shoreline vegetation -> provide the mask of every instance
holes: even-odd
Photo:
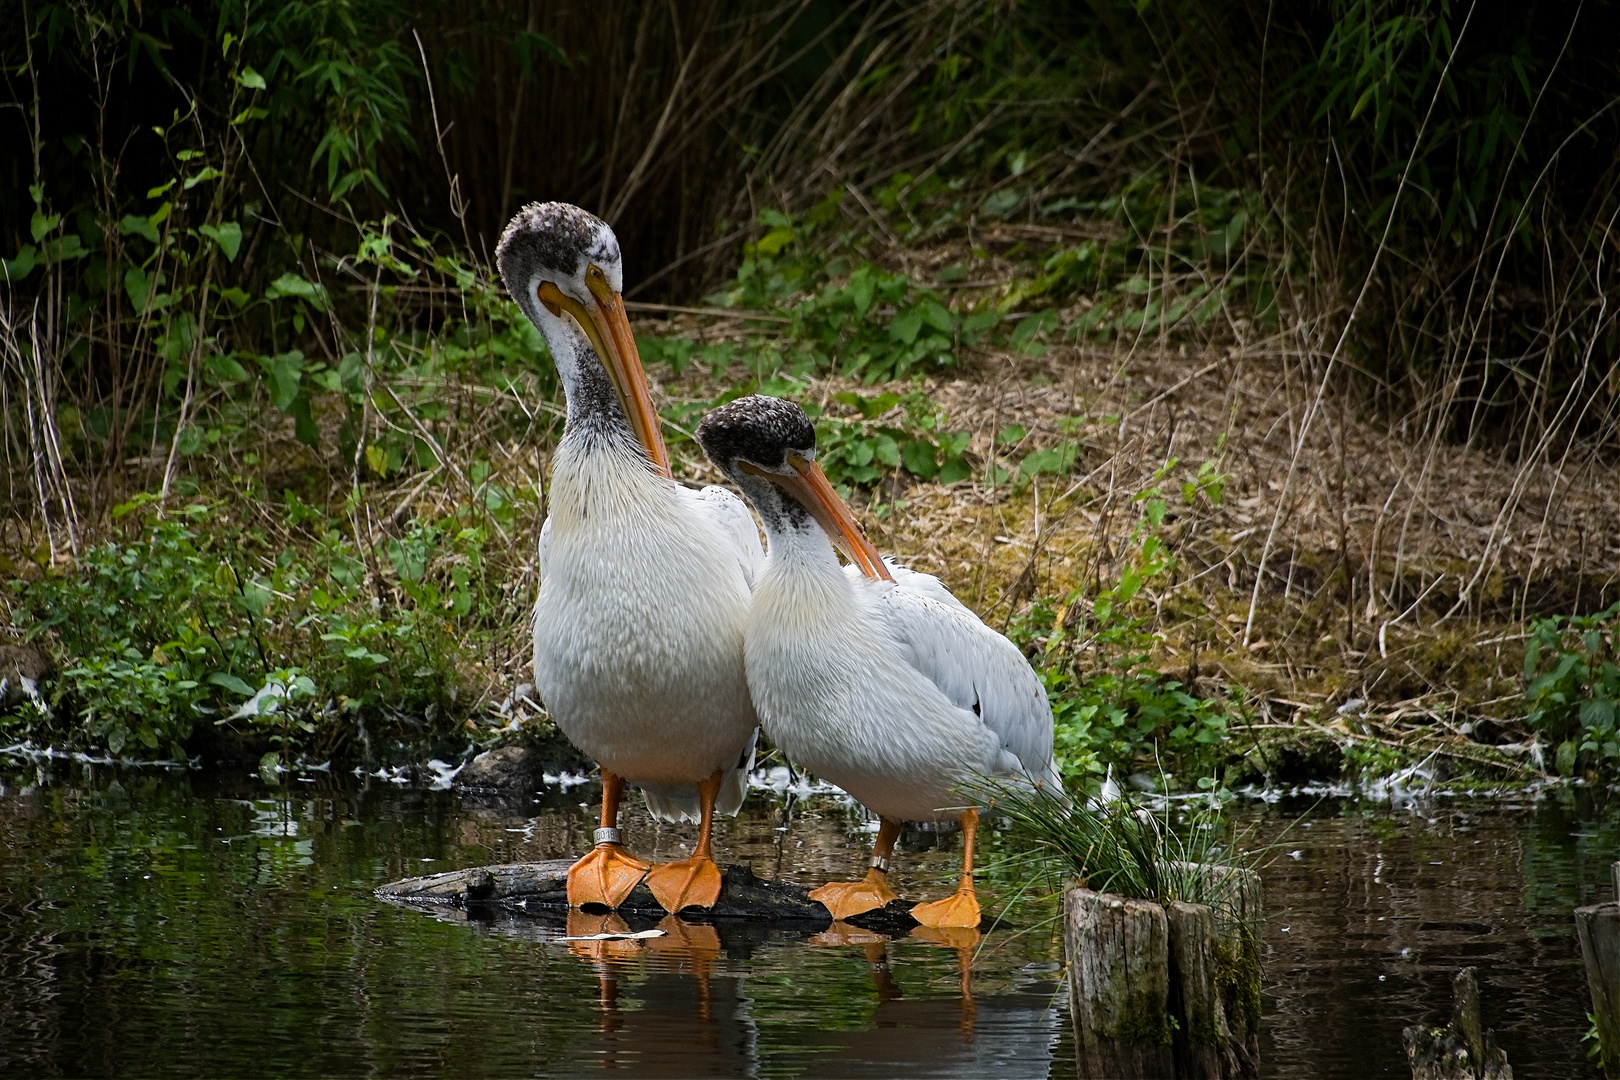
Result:
[[[1337,2],[1280,23],[1266,4],[896,2],[690,5],[589,19],[565,2],[522,22],[500,5],[420,10],[382,0],[211,2],[112,10],[70,3],[29,6],[0,51],[10,101],[0,131],[15,176],[0,194],[0,385],[7,473],[0,537],[0,743],[131,757],[404,763],[518,741],[566,752],[526,685],[535,551],[563,408],[544,345],[502,294],[487,251],[507,216],[528,199],[565,198],[605,214],[625,244],[630,312],[681,480],[719,483],[689,435],[707,409],[754,390],[798,400],[816,421],[822,462],[881,546],[940,579],[1028,653],[1053,696],[1059,759],[1076,794],[1093,793],[1108,772],[1179,792],[1327,782],[1431,790],[1615,781],[1620,701],[1620,331],[1611,299],[1620,191],[1620,69],[1611,10],[1536,12],[1501,21],[1440,0]]]

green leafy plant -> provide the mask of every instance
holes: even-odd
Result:
[[[1110,784],[1099,796],[1079,801],[1048,792],[984,778],[973,786],[974,793],[1011,821],[1015,836],[1027,845],[1045,851],[1092,890],[1163,903],[1178,901],[1209,905],[1223,922],[1233,921],[1233,892],[1227,875],[1231,869],[1250,867],[1254,856],[1239,851],[1227,836],[1218,798],[1200,798],[1181,808],[1167,801],[1145,801]]]
[[[1620,736],[1617,732],[1617,714],[1620,710],[1620,655],[1617,651],[1617,639],[1620,635],[1620,602],[1603,611],[1583,616],[1555,616],[1531,621],[1525,651],[1524,672],[1527,726],[1553,744],[1555,768],[1566,777],[1583,768],[1614,769],[1620,761]]]
[[[1065,776],[1102,775],[1110,765],[1126,771],[1158,762],[1160,754],[1180,768],[1199,775],[1198,785],[1205,790],[1220,783],[1216,770],[1232,717],[1242,715],[1240,700],[1196,697],[1183,684],[1152,667],[1153,652],[1159,639],[1152,629],[1151,610],[1140,603],[1143,590],[1168,578],[1176,562],[1160,533],[1169,507],[1161,484],[1180,463],[1172,458],[1136,498],[1141,514],[1126,544],[1127,555],[1115,580],[1092,596],[1087,616],[1085,597],[1076,591],[1059,606],[1040,600],[1009,626],[1009,635],[1025,649],[1039,650],[1038,670],[1054,707],[1055,749]],[[1203,499],[1218,504],[1226,480],[1217,463],[1206,461],[1180,491],[1188,507]]]
[[[108,542],[88,548],[78,566],[9,584],[14,628],[67,658],[51,692],[52,716],[24,707],[0,718],[0,726],[23,736],[122,753],[141,750],[183,757],[185,743],[199,722],[232,727],[264,736],[280,758],[300,749],[332,749],[348,737],[350,722],[365,718],[373,731],[406,730],[418,735],[447,729],[463,678],[457,667],[467,638],[507,631],[508,602],[488,581],[482,513],[474,506],[436,522],[414,522],[374,553],[360,547],[324,513],[289,495],[286,520],[313,537],[309,543],[269,552],[253,533],[222,518],[220,507],[194,503],[165,518],[145,520],[137,540]],[[124,517],[150,514],[156,500],[147,495],[126,506]]]
[[[978,344],[1002,318],[994,310],[965,314],[952,310],[937,291],[920,286],[902,273],[883,270],[852,251],[838,253],[846,244],[816,233],[836,216],[838,200],[835,196],[798,221],[777,210],[762,211],[759,222],[770,230],[747,248],[732,287],[710,298],[721,305],[777,313],[789,318],[787,341],[812,358],[816,367],[859,378],[866,383],[904,378],[912,373],[938,370],[954,365],[958,348]]]

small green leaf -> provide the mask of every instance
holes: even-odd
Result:
[[[212,354],[205,360],[209,371],[221,383],[234,383],[244,381],[249,377],[248,373],[238,361],[232,355]]]
[[[291,411],[300,392],[302,372],[306,360],[301,351],[294,350],[268,358],[270,391],[273,403],[283,412]]]
[[[218,169],[209,165],[195,175],[185,180],[183,188],[188,191],[199,183],[218,178],[223,174]]]
[[[937,448],[930,442],[925,439],[914,439],[903,444],[900,449],[901,459],[907,471],[920,479],[929,480],[938,474]]]
[[[287,273],[277,278],[266,290],[265,297],[272,300],[285,296],[298,297],[320,306],[325,306],[325,290],[320,286],[308,281],[297,274]]]
[[[27,277],[35,266],[40,265],[41,261],[36,248],[32,245],[23,245],[15,257],[4,261],[3,269],[5,277],[11,281],[19,281]]]
[[[125,271],[124,280],[126,292],[134,309],[138,312],[145,311],[150,290],[150,282],[147,274],[141,267],[132,265]]]
[[[47,215],[37,209],[33,214],[30,225],[31,234],[34,241],[39,242],[47,234],[55,230],[61,221],[61,214]]]
[[[255,90],[267,90],[267,85],[263,76],[250,66],[244,66],[241,72],[236,75],[236,80],[242,87]]]
[[[143,215],[127,214],[120,219],[120,231],[122,235],[139,235],[154,244],[158,242],[159,235],[155,227],[151,225],[147,216]]]
[[[242,231],[239,223],[232,221],[222,223],[217,226],[205,224],[198,229],[201,234],[213,240],[220,248],[229,262],[234,262],[242,241]]]
[[[792,229],[783,227],[773,229],[758,241],[755,246],[755,250],[758,255],[768,257],[776,255],[788,245],[794,242],[796,238]]]
[[[911,308],[897,314],[890,323],[889,333],[892,338],[910,346],[916,339],[923,324],[923,315],[917,308]]]
[[[256,692],[252,686],[237,676],[226,672],[216,672],[207,677],[207,682],[226,689],[250,699]]]

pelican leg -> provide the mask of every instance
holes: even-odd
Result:
[[[982,915],[974,892],[973,875],[973,851],[979,816],[975,809],[968,809],[960,818],[964,839],[963,870],[958,890],[951,896],[939,901],[916,905],[911,911],[910,915],[925,927],[978,927]]]
[[[883,907],[899,897],[887,886],[886,869],[901,828],[900,822],[880,817],[880,830],[875,844],[871,867],[863,880],[854,882],[830,882],[811,892],[809,898],[825,905],[836,921],[868,911]]]
[[[654,867],[646,876],[647,885],[661,906],[671,914],[688,907],[711,907],[718,900],[721,887],[721,873],[712,858],[710,843],[715,803],[719,792],[724,770],[717,771],[700,785],[701,817],[699,841],[694,854],[688,859]]]
[[[571,907],[578,908],[596,903],[612,909],[618,908],[647,873],[648,865],[627,854],[617,839],[618,810],[623,791],[623,779],[603,769],[603,802],[599,837],[603,837],[590,852],[571,867],[567,877],[567,897]]]

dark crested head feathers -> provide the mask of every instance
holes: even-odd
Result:
[[[504,230],[496,249],[496,261],[507,288],[514,296],[528,289],[537,270],[550,278],[569,279],[577,277],[589,263],[617,266],[620,260],[619,245],[610,227],[598,217],[572,204],[549,202],[529,204],[518,211]]]
[[[724,471],[741,459],[770,469],[782,466],[789,451],[813,452],[816,444],[814,428],[803,410],[793,402],[762,395],[750,395],[731,402],[709,413],[698,427],[695,437],[710,459]]]

